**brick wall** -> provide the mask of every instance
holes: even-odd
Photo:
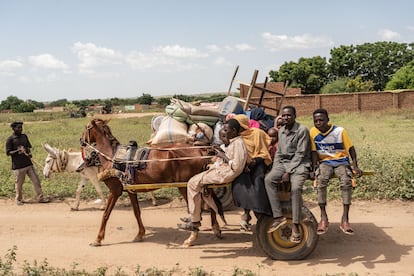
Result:
[[[382,92],[368,92],[352,93],[330,94],[304,95],[299,94],[297,89],[288,90],[281,105],[281,97],[277,96],[271,96],[271,94],[265,94],[262,103],[267,106],[272,106],[276,107],[288,105],[292,105],[296,108],[298,116],[307,116],[312,114],[315,109],[319,108],[323,108],[327,109],[329,113],[356,112],[374,111],[388,109],[392,108],[397,109],[401,109],[414,108],[414,90],[407,90],[399,92],[392,92],[388,91]],[[268,83],[267,88],[277,92],[282,93],[283,89],[283,82],[276,85],[268,86],[273,83]],[[240,89],[240,98],[244,99],[247,97],[248,87],[241,84]],[[261,92],[260,90],[254,89],[251,96],[252,101],[258,102]],[[267,114],[276,115],[276,111],[266,110]]]

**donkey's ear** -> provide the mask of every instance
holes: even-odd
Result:
[[[56,153],[55,149],[50,146],[50,145],[46,143],[42,145],[44,146],[43,147],[46,151],[47,152],[53,157],[56,158]]]

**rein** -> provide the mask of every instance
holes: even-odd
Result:
[[[140,162],[149,162],[164,161],[168,161],[177,160],[175,161],[184,160],[191,160],[196,158],[199,159],[210,159],[213,157],[211,156],[201,156],[197,157],[185,157],[169,158],[148,160],[140,160]],[[85,145],[95,151],[109,161],[113,163],[117,163],[117,161],[112,157],[111,157],[100,151],[95,147],[87,142],[84,142]],[[206,149],[213,148],[213,146],[193,146],[189,147],[184,148],[186,149]],[[152,149],[166,151],[181,149],[183,149],[183,147],[174,147],[172,148],[149,148]],[[136,161],[124,161],[121,163],[133,163]]]

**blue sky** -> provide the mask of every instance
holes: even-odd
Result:
[[[249,83],[255,69],[259,70],[258,82],[262,82],[270,70],[277,70],[285,61],[296,61],[301,57],[321,56],[329,58],[329,52],[333,47],[379,41],[414,42],[414,0],[386,1],[382,0],[312,1],[274,1],[213,0],[207,1],[169,0],[132,1],[62,0],[0,0],[0,101],[11,95],[24,100],[30,99],[43,102],[65,99],[72,100],[140,97],[144,92],[153,96],[181,94],[195,94],[227,91],[236,65],[240,66],[237,79]]]

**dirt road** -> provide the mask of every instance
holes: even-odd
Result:
[[[14,201],[2,199],[0,203],[0,257],[3,259],[8,250],[17,245],[17,264],[13,265],[20,270],[25,260],[32,264],[34,260],[43,261],[46,257],[50,266],[70,269],[75,262],[81,268],[91,272],[100,267],[108,267],[112,273],[121,267],[124,272],[132,275],[138,265],[144,270],[153,267],[167,271],[177,269],[176,275],[187,274],[190,268],[200,268],[215,275],[231,275],[235,268],[249,269],[258,275],[320,275],[342,273],[346,275],[353,273],[360,275],[413,275],[414,271],[414,202],[355,202],[351,210],[351,223],[357,233],[353,236],[344,235],[338,228],[341,209],[340,203],[331,203],[328,207],[331,223],[328,233],[320,238],[316,249],[306,260],[296,261],[277,261],[269,259],[256,244],[252,233],[239,231],[239,210],[227,212],[227,219],[230,225],[223,231],[224,239],[216,241],[210,231],[201,231],[197,245],[187,249],[181,248],[181,244],[188,236],[188,232],[176,230],[178,219],[186,214],[183,204],[177,200],[170,202],[165,201],[155,207],[151,206],[149,201],[142,202],[143,210],[143,218],[147,233],[143,242],[135,243],[130,242],[137,233],[137,226],[130,208],[125,203],[117,205],[110,218],[103,246],[97,248],[88,246],[96,237],[102,214],[93,203],[83,202],[80,211],[71,213],[69,206],[71,200],[47,204],[27,203],[22,206],[15,206]],[[315,203],[305,202],[315,215],[320,216]],[[209,226],[209,219],[206,214],[202,226]]]

